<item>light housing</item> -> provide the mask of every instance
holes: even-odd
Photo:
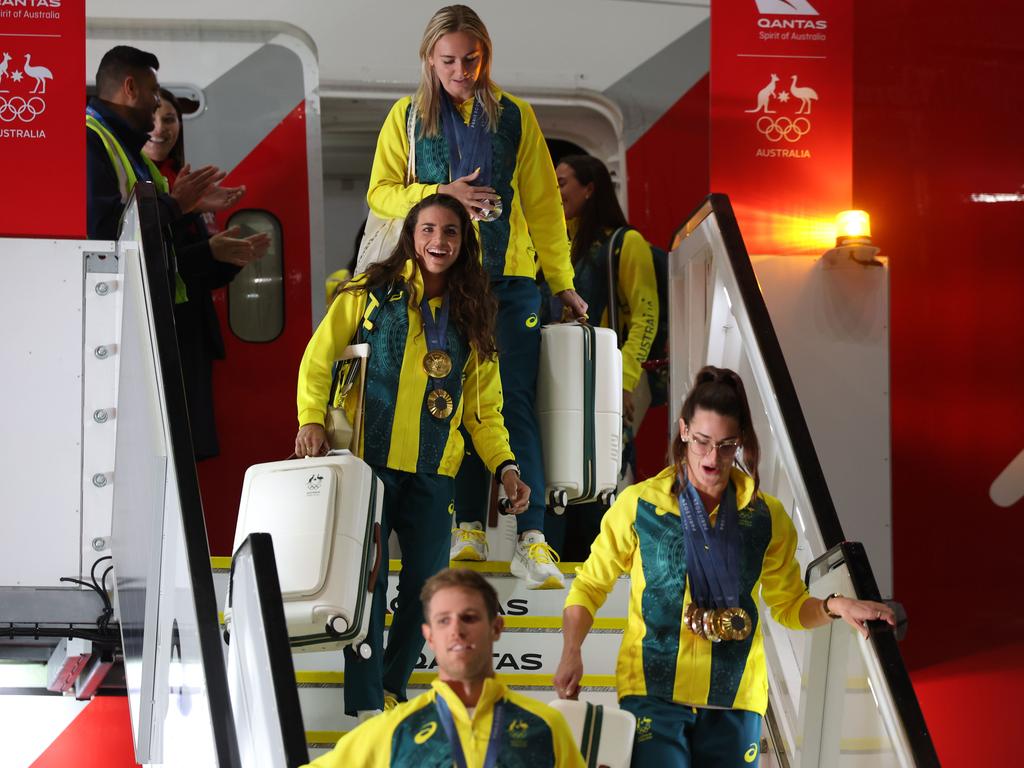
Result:
[[[831,263],[835,263],[838,259],[851,259],[862,264],[876,266],[882,264],[875,258],[881,250],[872,243],[869,213],[862,210],[846,210],[837,214],[835,219],[836,235],[836,247],[825,252],[822,258]]]

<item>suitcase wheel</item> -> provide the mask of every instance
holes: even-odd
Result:
[[[555,489],[550,492],[548,500],[548,503],[556,514],[563,514],[568,502],[568,497],[567,492],[563,489]]]
[[[325,625],[325,631],[331,636],[338,637],[348,630],[349,626],[348,622],[343,616],[332,616]]]
[[[600,501],[603,505],[607,506],[611,506],[614,502],[616,498],[616,494],[614,490],[610,490],[602,493],[600,497]]]
[[[362,642],[354,648],[357,655],[364,660],[369,660],[372,656],[372,648],[367,642]]]

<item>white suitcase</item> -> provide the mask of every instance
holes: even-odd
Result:
[[[592,704],[588,702],[557,699],[550,702],[550,706],[560,711],[568,723],[588,768],[626,768],[630,766],[637,721],[633,714],[620,708]]]
[[[542,329],[537,391],[537,412],[541,435],[545,470],[547,503],[560,513],[569,504],[599,500],[610,504],[614,497],[621,464],[622,394],[622,365],[616,334],[611,330],[578,323],[547,325]]]
[[[245,473],[234,543],[236,550],[251,532],[266,532],[272,536],[290,643],[295,650],[335,649],[351,645],[364,659],[370,656],[370,646],[363,642],[367,634],[378,569],[387,566],[382,560],[381,521],[384,487],[367,464],[347,451],[332,451],[328,456],[280,461],[251,466]],[[225,622],[230,630],[230,611],[225,609]]]

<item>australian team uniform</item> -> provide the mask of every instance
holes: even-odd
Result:
[[[393,617],[387,649],[382,652],[387,586],[386,568],[382,568],[374,595],[369,634],[373,655],[367,662],[346,649],[346,713],[383,708],[382,687],[405,699],[405,687],[424,643],[420,629],[423,619],[419,593],[425,580],[447,566],[454,500],[453,481],[465,451],[459,425],[464,422],[479,455],[492,472],[514,460],[501,412],[502,398],[497,361],[480,358],[454,324],[447,324],[445,345],[451,364],[448,374],[442,378],[429,377],[425,360],[429,351],[419,300],[410,307],[410,288],[418,299],[423,295],[423,283],[409,261],[404,273],[405,282],[367,292],[362,290],[341,292],[307,346],[299,371],[297,402],[299,424],[323,424],[332,376],[332,364],[355,339],[358,328],[361,340],[370,344],[364,400],[364,427],[358,452],[385,484],[382,532],[385,562],[388,556],[387,541],[392,529],[397,533],[402,551],[398,604]],[[443,301],[440,297],[428,301],[433,315],[439,316]],[[350,285],[359,285],[366,277],[358,275]],[[438,401],[440,389],[448,398]]]
[[[475,222],[481,243],[482,262],[499,305],[495,334],[499,348],[505,413],[512,449],[519,460],[522,479],[532,490],[529,509],[516,517],[519,531],[544,528],[544,479],[539,430],[534,409],[540,338],[540,295],[534,280],[538,262],[554,293],[573,288],[563,213],[549,153],[532,108],[526,102],[494,88],[501,109],[497,129],[488,138],[492,150],[482,165],[489,166],[489,184],[501,199],[502,215],[492,222]],[[450,147],[443,131],[432,137],[423,136],[420,120],[416,121],[416,184],[404,185],[409,146],[406,121],[412,100],[407,96],[394,104],[381,130],[372,169],[367,201],[375,213],[383,217],[404,217],[414,204],[453,179]],[[484,475],[472,453],[459,479],[458,522],[480,521],[486,510],[485,496],[477,500],[474,479]],[[473,122],[474,98],[458,106],[459,114],[466,124]]]
[[[334,750],[312,762],[313,768],[340,768],[351,766],[367,768],[447,768],[459,764],[448,733],[450,727],[468,768],[482,768],[489,750],[496,756],[495,768],[546,768],[550,766],[583,768],[584,763],[566,722],[559,712],[533,699],[515,692],[489,677],[472,715],[446,683],[435,679],[430,690],[390,711],[370,719],[341,739]]]
[[[638,720],[634,765],[689,765],[688,748],[715,756],[715,765],[748,766],[756,761],[761,719],[767,707],[767,677],[762,628],[759,620],[758,596],[763,598],[775,620],[790,629],[803,629],[798,612],[808,598],[794,554],[798,540],[792,522],[778,500],[761,492],[753,494],[753,479],[735,467],[731,472],[737,508],[739,608],[749,617],[752,631],[743,639],[713,643],[695,633],[686,623],[686,611],[692,601],[688,571],[687,545],[681,519],[675,468],[670,466],[654,478],[627,488],[607,512],[591,553],[573,581],[565,606],[580,605],[594,616],[622,573],[630,576],[629,614],[617,663],[617,690],[622,707],[634,713]],[[714,527],[719,507],[708,514]]]

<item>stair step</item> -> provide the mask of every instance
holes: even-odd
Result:
[[[500,607],[506,618],[509,630],[517,630],[521,628],[537,628],[509,620],[528,617],[558,619],[558,628],[568,588],[574,577],[578,563],[559,563],[560,570],[565,575],[566,589],[554,590],[531,590],[509,572],[509,563],[493,561],[483,562],[460,562],[452,563],[456,567],[466,567],[481,573],[498,593]],[[599,621],[614,619],[624,620],[628,612],[629,582],[627,576],[618,580],[601,609]],[[212,557],[211,561],[218,607],[224,609],[230,573],[230,557]],[[388,579],[388,600],[392,610],[397,596],[397,577]],[[389,563],[389,572],[396,575],[400,572],[401,562],[392,559]]]

